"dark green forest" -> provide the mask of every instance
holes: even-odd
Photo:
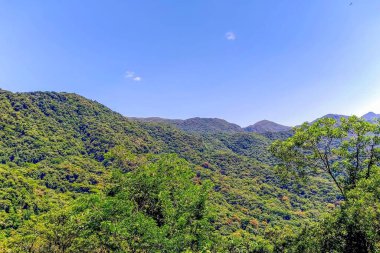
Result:
[[[242,131],[218,121],[227,131],[219,131],[208,121],[196,126],[197,132],[187,123],[180,128],[165,122],[150,122],[127,118],[98,103],[75,94],[50,92],[15,93],[0,90],[0,252],[242,252],[380,252],[380,171],[377,166],[379,162],[380,126],[355,116],[345,119],[322,118],[310,124],[306,123],[290,131],[261,133]]]

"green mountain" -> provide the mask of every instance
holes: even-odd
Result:
[[[197,117],[184,120],[176,119],[168,119],[156,117],[141,118],[131,117],[129,119],[141,122],[147,122],[162,123],[170,125],[178,128],[184,131],[192,133],[232,133],[249,132],[263,134],[272,133],[287,132],[291,131],[291,127],[281,125],[271,121],[265,120],[260,121],[254,124],[244,128],[242,128],[236,124],[231,123],[226,121],[222,119],[214,118],[203,118]]]
[[[165,123],[176,127],[184,131],[192,133],[230,133],[241,132],[244,130],[240,126],[226,121],[222,119],[214,118],[203,118],[197,117],[184,120],[174,119],[167,119],[155,117],[147,118],[134,118],[130,118],[130,119],[142,122],[146,122]]]
[[[276,161],[268,152],[268,147],[275,138],[286,138],[286,135],[263,135],[241,131],[238,126],[219,119],[191,119],[183,121],[175,121],[180,127],[157,120],[131,120],[98,103],[75,94],[50,92],[15,93],[0,90],[0,252],[97,252],[122,251],[150,252],[146,245],[155,245],[155,250],[173,252],[176,240],[188,242],[190,248],[206,247],[215,252],[277,252],[284,247],[285,240],[309,221],[315,220],[326,210],[326,206],[333,207],[339,197],[337,191],[324,175],[316,174],[306,186],[297,181],[285,182],[278,177],[273,168]],[[188,228],[207,228],[207,232],[199,232],[200,238],[209,232],[207,244],[194,246],[194,233],[183,224],[189,224]],[[202,195],[205,190],[198,185],[205,185],[212,185],[207,201],[192,199],[192,196]],[[208,210],[194,216],[189,216],[189,210]],[[179,205],[179,196],[189,200]],[[98,250],[91,248],[92,236]],[[174,187],[169,187],[170,177],[174,180]],[[106,210],[101,213],[92,213],[92,210]],[[183,232],[179,234],[172,232],[171,228]],[[147,228],[140,232],[139,227]],[[126,198],[134,201],[125,202]],[[164,240],[165,246],[159,243]]]
[[[159,123],[165,123],[167,124],[176,126],[181,124],[184,120],[178,119],[168,119],[157,117],[149,117],[145,118],[133,117],[128,117],[128,119],[136,121],[144,122]]]
[[[275,132],[283,132],[290,131],[291,129],[291,127],[281,125],[271,121],[265,120],[263,120],[256,123],[245,128],[245,131],[259,133],[264,134],[262,133]]]

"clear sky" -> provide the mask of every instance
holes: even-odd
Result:
[[[245,126],[262,119],[267,119],[289,125],[295,125],[329,113],[356,114],[360,115],[370,111],[380,112],[380,0],[207,0],[138,0],[134,1],[54,0],[0,0],[0,88],[12,91],[59,91],[74,92],[100,102],[114,110],[127,116],[179,118],[200,117],[217,117]]]

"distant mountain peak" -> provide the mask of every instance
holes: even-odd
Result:
[[[364,113],[363,117],[366,116],[372,116],[379,115],[373,112],[369,112],[365,114]]]
[[[282,132],[291,130],[291,127],[282,125],[279,124],[268,120],[262,120],[258,122],[243,129],[246,131],[249,132],[263,133],[272,132]]]
[[[380,119],[380,114],[377,114],[373,112],[369,112],[365,114],[361,117],[367,121],[372,122],[378,119]]]

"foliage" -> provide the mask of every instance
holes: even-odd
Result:
[[[290,252],[379,252],[380,248],[380,189],[380,169],[376,166],[373,170],[373,176],[367,179],[360,179],[355,189],[350,190],[347,194],[350,201],[342,203],[342,207],[332,212],[324,215],[320,222],[316,223],[305,228],[289,249]]]
[[[348,118],[343,118],[338,122],[332,118],[323,118],[310,125],[305,124],[295,130],[294,136],[284,141],[277,141],[272,144],[271,150],[282,162],[279,167],[283,173],[303,177],[317,173],[321,170],[329,175],[345,201],[339,203],[340,207],[331,213],[324,215],[320,221],[304,228],[300,234],[293,242],[293,247],[289,247],[288,252],[378,252],[380,243],[380,171],[378,165],[380,157],[379,152],[379,124],[369,123],[362,119],[353,116]]]
[[[0,90],[0,252],[75,252],[81,249],[88,252],[163,251],[201,251],[208,249],[213,252],[282,252],[300,227],[307,222],[317,221],[321,213],[336,203],[338,194],[325,175],[315,173],[307,186],[296,182],[283,183],[272,168],[277,161],[267,150],[274,138],[284,139],[287,135],[278,135],[265,136],[252,133],[218,132],[188,133],[164,124],[131,121],[96,102],[88,100],[75,94],[49,92],[15,93]]]
[[[370,178],[373,166],[379,162],[380,158],[380,150],[379,125],[372,124],[362,119],[352,116],[347,119],[343,118],[338,122],[332,118],[322,118],[310,125],[306,123],[300,127],[295,129],[295,135],[284,141],[275,141],[271,147],[272,153],[283,161],[279,166],[282,172],[300,177],[304,177],[309,174],[316,173],[320,170],[328,174],[340,191],[343,197],[347,198],[347,191],[356,187],[357,182],[362,178]]]
[[[199,251],[209,248],[212,229],[206,203],[210,188],[209,181],[193,181],[194,176],[187,162],[172,155],[159,157],[157,161],[149,163],[127,174],[120,174],[114,178],[115,184],[119,184],[116,191],[109,191],[109,195],[99,194],[90,195],[80,198],[64,209],[53,209],[40,217],[34,225],[28,224],[9,240],[10,249],[15,252],[22,251],[28,248],[28,252],[104,252],[182,252],[186,250]]]

